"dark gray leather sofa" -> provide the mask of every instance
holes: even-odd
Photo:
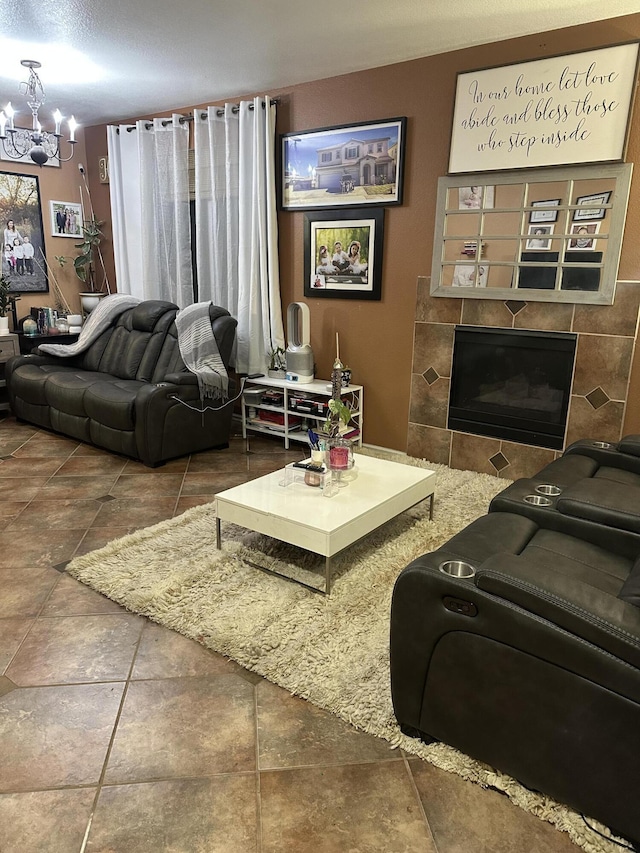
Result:
[[[639,456],[628,452],[638,437],[631,437],[604,449],[581,441],[533,478],[516,482],[493,500],[489,512],[433,552],[416,559],[400,573],[394,589],[391,616],[391,684],[395,714],[404,731],[427,740],[441,740],[601,822],[636,844],[640,844],[640,764],[640,476]],[[540,495],[551,501],[544,507],[523,501],[526,495]],[[536,487],[556,485],[561,494],[546,495]],[[446,574],[446,569],[464,574],[460,564],[470,565],[469,577]]]
[[[7,362],[5,372],[11,409],[17,418],[140,461],[148,466],[155,466],[166,460],[201,450],[228,446],[232,416],[232,403],[216,411],[195,411],[201,406],[197,377],[186,368],[179,352],[175,322],[178,306],[165,301],[145,301],[126,311],[82,354],[69,358],[38,354],[15,356]],[[228,369],[237,322],[225,309],[210,306],[212,327],[221,356]],[[207,406],[221,406],[207,400]]]

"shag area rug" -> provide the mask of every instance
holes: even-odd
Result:
[[[555,825],[589,853],[612,853],[620,848],[589,830],[580,815],[548,798],[528,790],[511,778],[441,743],[426,745],[402,734],[392,712],[389,668],[389,613],[394,580],[410,560],[436,548],[485,511],[492,497],[510,484],[506,480],[382,452],[364,450],[370,454],[437,471],[433,522],[428,519],[428,501],[397,517],[334,559],[334,579],[331,597],[320,596],[297,584],[260,572],[246,561],[260,563],[313,583],[324,571],[324,559],[228,523],[223,526],[223,550],[215,550],[215,503],[198,506],[173,519],[136,532],[71,561],[66,572],[129,609],[197,641],[370,734],[384,738],[393,745],[478,784],[502,791],[518,806]],[[612,838],[608,828],[593,822],[599,831]]]

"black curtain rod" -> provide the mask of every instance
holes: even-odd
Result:
[[[179,120],[180,123],[190,122],[194,120],[192,116],[181,116]],[[171,123],[173,119],[167,119],[161,122],[162,126],[165,127]],[[223,116],[225,112],[224,108],[217,109],[216,116]],[[231,110],[234,114],[239,112],[240,106],[238,105],[234,105]],[[136,125],[131,125],[126,128],[127,132],[131,132],[136,129]],[[151,129],[153,125],[152,121],[145,124],[145,129]],[[208,116],[208,112],[202,112],[201,117],[204,121]],[[278,99],[271,99],[271,103],[276,105],[279,103]],[[254,105],[252,102],[249,106],[250,111],[254,109]],[[262,102],[262,107],[265,108],[265,102]],[[117,133],[119,133],[121,129],[117,128]]]

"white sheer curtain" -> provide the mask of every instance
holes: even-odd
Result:
[[[188,158],[189,131],[187,123],[180,120],[181,116],[174,114],[171,120],[138,121],[131,133],[125,127],[108,129],[108,148],[110,167],[110,183],[115,262],[118,291],[132,294],[142,299],[161,299],[174,302],[182,308],[193,303]]]
[[[226,104],[221,116],[217,107],[209,107],[203,118],[201,109],[194,112],[196,219],[196,248],[199,300],[211,299],[214,303],[227,308],[238,321],[235,370],[242,373],[265,371],[268,351],[273,346],[285,347],[280,295],[275,187],[275,105],[266,97],[243,102],[238,106]]]

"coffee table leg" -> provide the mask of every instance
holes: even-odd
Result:
[[[324,591],[325,595],[329,595],[331,587],[331,557],[326,555],[325,562],[325,589]]]
[[[434,495],[433,492],[430,496],[429,515],[429,520],[433,520]]]
[[[216,518],[216,546],[217,550],[221,550],[221,522],[219,518]]]

